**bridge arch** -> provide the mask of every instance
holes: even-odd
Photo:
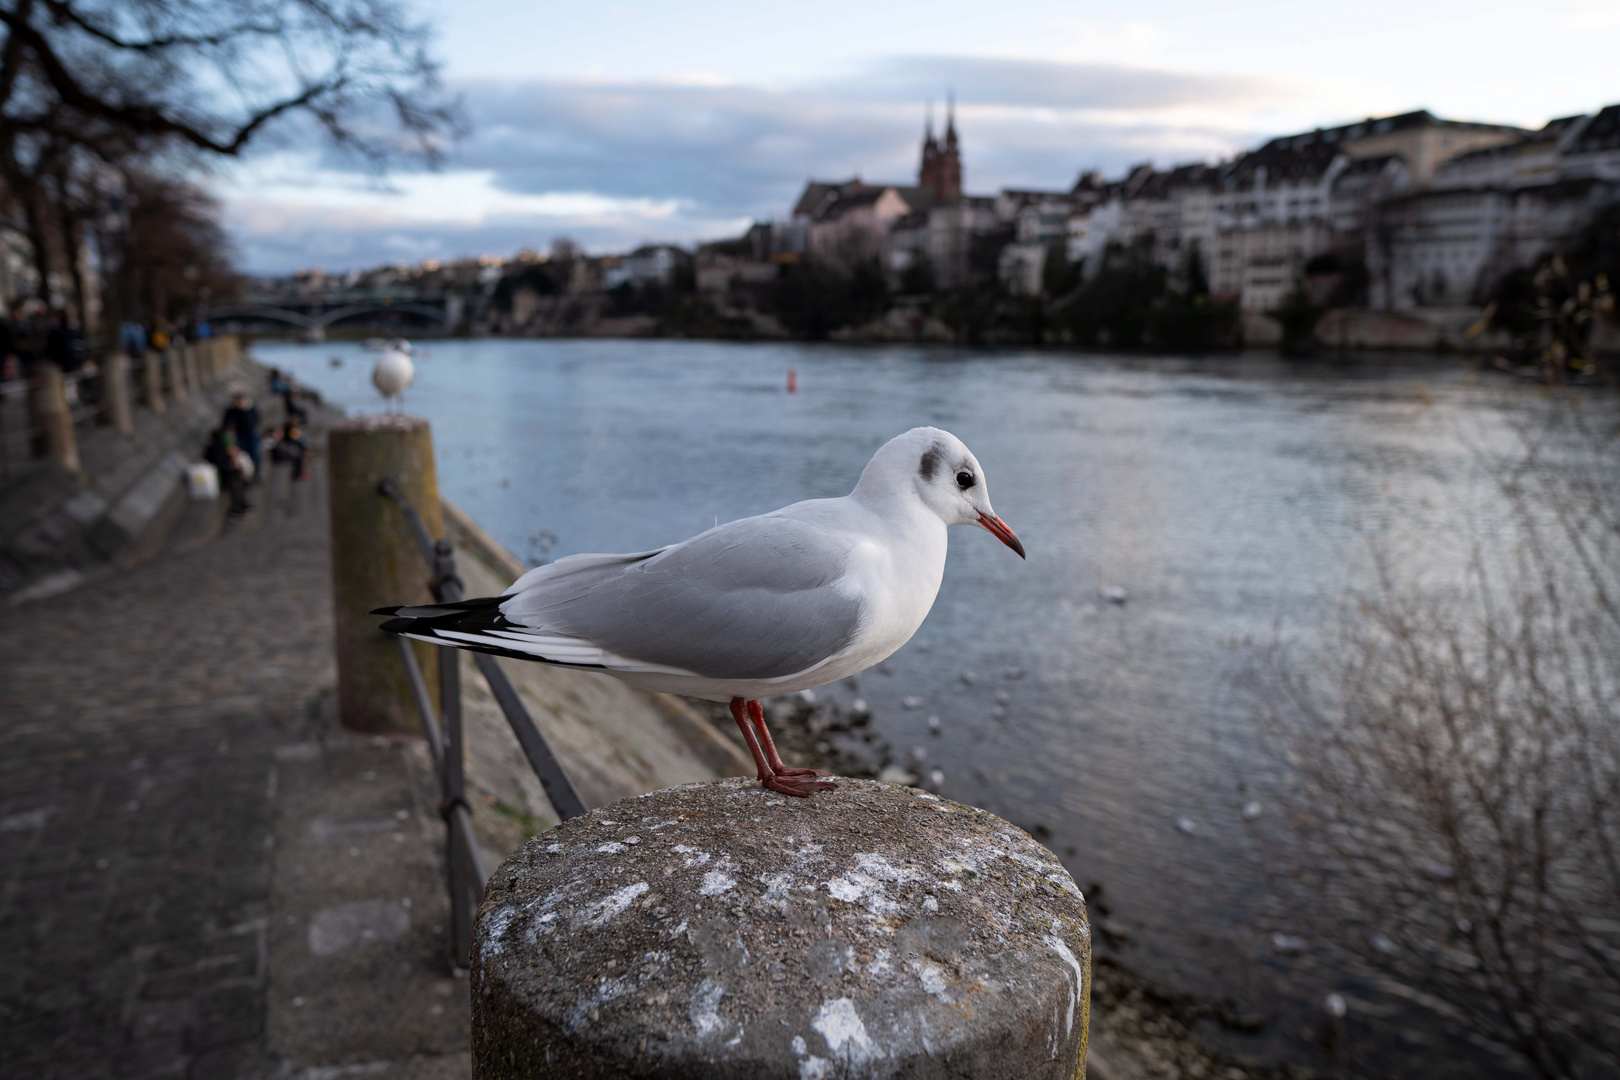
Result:
[[[247,304],[243,305],[228,305],[210,309],[208,317],[212,320],[235,318],[256,318],[282,322],[306,329],[316,328],[319,324],[310,317],[301,313],[268,305]]]
[[[311,317],[310,327],[324,329],[342,320],[364,314],[382,314],[398,312],[416,315],[439,322],[445,321],[447,309],[406,302],[386,304],[374,303],[350,305],[330,310]]]

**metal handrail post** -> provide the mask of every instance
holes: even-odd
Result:
[[[475,653],[475,659],[493,695],[500,706],[560,820],[567,820],[585,813],[587,808],[505,673],[490,654]],[[430,538],[424,523],[392,477],[379,481],[379,491],[393,500],[400,509],[434,573],[430,586],[435,599],[442,603],[450,603],[462,598],[460,579],[453,573],[453,563],[441,570],[437,546]]]
[[[480,872],[476,847],[468,845],[457,859],[457,829],[453,818],[455,811],[466,811],[459,657],[454,648],[442,647],[439,652],[440,714],[445,738],[444,765],[441,775],[441,812],[445,815],[451,880],[453,954],[465,967],[471,952],[473,904],[469,904],[469,876],[481,885],[485,878]],[[460,592],[452,548],[447,540],[441,539],[434,545],[434,594]]]
[[[410,686],[421,718],[423,730],[435,768],[442,785],[444,770],[444,743],[439,726],[434,717],[424,679],[409,639],[401,637],[397,638]]]
[[[474,658],[485,678],[493,695],[505,714],[548,798],[562,821],[586,814],[587,808],[551,750],[505,673],[499,666],[495,657],[486,653],[475,653]]]
[[[442,727],[435,720],[425,683],[409,639],[401,637],[398,642],[441,791],[440,814],[446,825],[446,868],[451,904],[450,960],[453,973],[465,973],[470,959],[473,912],[483,900],[483,883],[489,878],[471,828],[470,809],[465,800],[460,748],[461,736],[458,670],[452,677],[454,689],[446,692],[443,671],[441,677],[442,718],[450,720]]]

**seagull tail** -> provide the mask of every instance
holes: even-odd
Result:
[[[447,616],[456,616],[495,608],[512,597],[504,595],[491,597],[468,598],[443,604],[387,606],[372,610],[369,614],[395,616],[397,620],[437,620]],[[385,624],[384,628],[394,632],[401,632]]]
[[[539,641],[525,634],[512,633],[517,628],[505,619],[499,606],[512,597],[504,596],[472,598],[441,604],[392,606],[375,609],[370,614],[392,616],[378,627],[383,631],[442,646],[564,666],[602,668],[602,650],[581,642],[551,635]]]
[[[499,605],[510,597],[504,596],[470,598],[442,604],[389,606],[371,610],[372,615],[393,616],[379,627],[385,632],[427,637],[435,636],[434,631],[444,629],[483,629],[499,618]]]

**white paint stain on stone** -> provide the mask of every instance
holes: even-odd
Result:
[[[698,987],[693,997],[689,1010],[689,1017],[700,1040],[709,1038],[719,1034],[725,1028],[725,1022],[718,1016],[718,1005],[725,992],[724,984],[717,982],[711,978],[705,978]]]
[[[592,928],[598,928],[628,908],[637,897],[649,891],[650,886],[644,881],[625,886],[588,908],[585,917],[585,926]]]
[[[703,896],[713,896],[722,894],[732,889],[736,883],[735,878],[728,876],[724,871],[716,869],[705,873],[703,882],[699,889],[699,894]]]
[[[948,993],[944,970],[938,965],[928,961],[913,958],[908,965],[918,980],[925,992],[945,1002],[953,1000]]]
[[[519,912],[515,907],[507,906],[494,911],[483,923],[484,950],[491,956],[499,956],[504,948],[504,936],[511,923]]]
[[[865,891],[864,884],[845,878],[836,878],[825,883],[829,893],[835,898],[847,903],[856,903]]]
[[[687,868],[694,868],[706,864],[711,858],[710,853],[685,845],[674,845],[673,851],[683,856],[683,865]]]
[[[1069,988],[1069,998],[1065,1030],[1065,1041],[1072,1035],[1076,1007],[1080,990],[1083,985],[1083,974],[1077,959],[1063,940],[1055,935],[1047,935],[1044,942],[1061,957],[1071,969],[1073,980]]]
[[[788,872],[762,873],[758,879],[766,888],[760,900],[761,904],[772,908],[785,916],[792,900],[791,891],[797,882],[794,875]]]
[[[846,997],[823,1002],[810,1026],[822,1035],[833,1058],[841,1058],[852,1065],[883,1057],[882,1051],[872,1043],[851,999]]]
[[[598,846],[594,849],[595,853],[608,854],[616,854],[624,851],[624,844],[617,842],[608,842]]]
[[[1083,900],[1083,896],[1065,869],[1045,874],[1046,880],[1056,885],[1063,891]]]
[[[795,1035],[791,1044],[793,1052],[800,1060],[799,1065],[800,1080],[825,1080],[829,1075],[829,1062],[825,1059],[809,1054],[807,1045],[803,1037]]]

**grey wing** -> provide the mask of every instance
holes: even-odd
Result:
[[[507,620],[538,636],[574,638],[624,659],[718,679],[770,679],[799,673],[840,652],[853,638],[862,615],[862,604],[836,587],[849,554],[848,541],[835,532],[792,518],[765,516],[731,522],[678,545],[643,555],[568,559],[525,575],[500,610]]]

